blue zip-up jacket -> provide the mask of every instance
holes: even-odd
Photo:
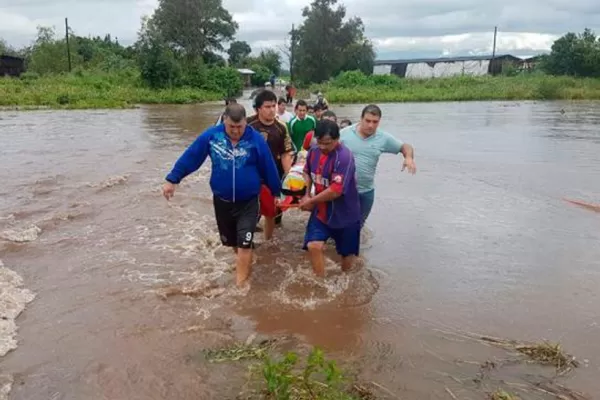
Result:
[[[225,125],[221,124],[208,129],[193,142],[176,162],[171,172],[167,175],[166,180],[172,183],[177,184],[188,175],[199,169],[209,155],[212,162],[212,171],[210,179],[210,186],[214,195],[226,201],[239,202],[249,200],[259,195],[262,181],[268,186],[273,196],[280,197],[281,184],[277,167],[267,143],[259,132],[248,126],[236,146],[234,147],[225,131]]]

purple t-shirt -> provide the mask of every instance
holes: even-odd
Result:
[[[318,147],[312,147],[308,152],[304,172],[310,175],[318,193],[330,187],[341,194],[337,199],[326,203],[324,215],[318,211],[323,211],[318,205],[313,211],[321,220],[333,229],[343,228],[359,222],[361,218],[360,205],[356,182],[356,172],[353,154],[347,147],[340,143],[334,150],[326,155],[321,153]]]

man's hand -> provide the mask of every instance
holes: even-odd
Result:
[[[163,196],[168,200],[170,200],[174,195],[176,187],[176,185],[170,182],[166,182],[163,186],[162,193],[163,191]]]
[[[409,157],[408,158],[404,158],[404,160],[402,170],[403,171],[406,169],[409,173],[414,174],[416,173],[416,165],[413,158]]]
[[[312,211],[312,210],[314,207],[314,202],[313,202],[311,197],[309,196],[305,196],[300,200],[299,205],[300,210],[305,211]]]

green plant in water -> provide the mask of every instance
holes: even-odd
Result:
[[[270,358],[265,359],[262,370],[266,386],[265,390],[267,399],[282,400],[349,400],[358,399],[349,393],[344,377],[334,361],[326,360],[322,349],[316,348],[311,351],[304,366],[298,367],[299,356],[291,351],[280,361],[275,361]]]

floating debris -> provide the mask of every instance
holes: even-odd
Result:
[[[272,339],[268,339],[262,341],[257,344],[253,344],[239,343],[229,347],[217,349],[210,349],[203,352],[206,359],[210,362],[228,362],[244,360],[260,360],[264,359],[268,356],[268,352],[274,347],[276,340]]]

